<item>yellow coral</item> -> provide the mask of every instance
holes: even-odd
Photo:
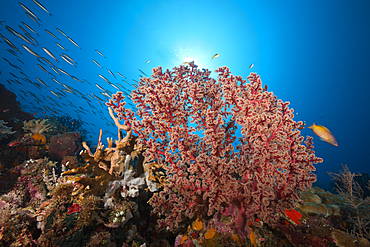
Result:
[[[200,231],[202,228],[202,223],[200,219],[198,218],[197,218],[193,226],[194,229],[198,231]]]
[[[46,139],[45,136],[44,136],[39,133],[36,133],[32,135],[32,138],[36,140],[41,142],[41,144],[45,144],[46,143]]]
[[[214,236],[216,231],[215,231],[214,227],[212,227],[205,233],[204,237],[205,235],[205,239],[210,239]]]
[[[181,244],[183,244],[188,238],[187,234],[184,234],[181,240]]]
[[[252,228],[250,227],[249,227],[251,232],[249,238],[252,244],[256,247],[256,237],[254,233]]]

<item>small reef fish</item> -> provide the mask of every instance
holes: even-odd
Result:
[[[18,141],[13,141],[7,144],[9,145],[7,146],[11,147],[15,147],[19,146],[22,142]]]
[[[125,79],[127,78],[121,74],[122,73],[116,72],[119,76]]]
[[[103,68],[96,60],[92,59],[93,62],[98,66],[102,68]]]
[[[69,40],[69,41],[80,49],[82,48],[74,41],[74,40],[69,37],[66,38]]]
[[[59,68],[56,68],[58,71],[66,75],[70,76],[67,72]]]
[[[58,40],[60,40],[60,39],[56,37],[53,33],[46,29],[44,29],[47,33]]]
[[[54,64],[50,62],[47,58],[43,57],[41,57],[42,60],[49,64],[49,65],[54,67]]]
[[[251,64],[248,68],[250,69],[254,67],[254,64]]]
[[[39,44],[29,33],[25,32],[24,34],[37,45],[39,45]]]
[[[334,146],[338,146],[338,144],[335,138],[329,130],[325,127],[321,125],[315,125],[315,123],[312,123],[314,124],[308,127],[308,128],[312,130],[314,133],[315,134],[320,137],[320,139]]]
[[[43,47],[41,48],[51,57],[59,63],[59,62],[56,58],[47,48]]]
[[[20,78],[18,77],[12,73],[10,71],[9,74],[18,79]]]
[[[151,60],[147,60],[146,63],[149,63],[150,61]]]
[[[33,0],[33,2],[46,12],[51,16],[53,15],[40,3],[36,0]]]
[[[56,28],[57,30],[58,31],[63,35],[68,38],[68,37],[63,31],[58,28]]]
[[[76,77],[72,75],[70,77],[73,79],[82,83],[82,81]],[[76,91],[78,90],[73,90]]]
[[[52,90],[49,90],[51,93],[60,99],[62,98],[57,94],[57,93]]]
[[[120,90],[120,88],[119,88],[115,85],[114,84],[109,82],[108,84],[118,90]]]
[[[37,59],[41,64],[46,65],[43,61],[40,60],[40,58],[37,58]]]
[[[40,20],[33,12],[24,5],[22,3],[18,2],[23,9],[25,10],[31,15],[38,20]]]
[[[107,69],[110,74],[115,78],[116,78],[114,74],[111,72],[113,71],[111,71],[108,69]]]
[[[68,50],[66,49],[61,45],[57,42],[54,43],[57,45],[62,49],[66,51]]]
[[[147,74],[142,71],[143,70],[138,69],[140,73],[141,72],[144,76],[148,77]]]
[[[100,90],[104,91],[106,90],[99,85],[95,83],[95,84]]]
[[[19,51],[13,43],[6,38],[1,34],[0,35],[0,36],[9,46],[15,50],[17,50],[19,53]]]
[[[65,57],[62,55],[60,55],[61,58],[68,63],[73,66],[76,67],[75,64],[74,64]]]
[[[8,31],[12,34],[16,36],[17,38],[17,32],[9,26],[7,25],[5,25],[5,27],[7,30]]]
[[[43,85],[47,88],[48,87],[40,78],[36,77],[37,81]]]
[[[103,100],[97,96],[93,93],[91,93],[95,98],[99,100],[103,101],[105,100]]]
[[[24,33],[28,33],[27,30],[25,30],[22,26],[18,25],[18,26]]]
[[[5,113],[9,111],[9,109],[4,109],[3,112]]]
[[[130,84],[125,80],[121,80],[124,82],[128,85],[130,86]]]
[[[83,81],[89,84],[90,85],[92,84],[85,79],[83,79]]]
[[[100,78],[101,78],[108,83],[110,83],[110,81],[102,75],[100,74],[98,74]]]
[[[96,52],[103,57],[106,58],[101,52],[95,49]]]
[[[25,50],[27,51],[31,54],[37,57],[38,58],[40,58],[40,56],[35,52],[31,49],[25,45],[22,45]]]
[[[215,54],[212,58],[211,60],[215,59],[215,58],[219,57],[219,54]]]
[[[78,63],[71,58],[71,57],[64,53],[62,53],[63,56],[72,62],[76,64]]]
[[[21,34],[17,32],[16,31],[16,36],[20,38],[24,41],[34,46],[37,46],[34,44],[24,36]]]
[[[40,35],[29,26],[25,23],[23,22],[21,22],[22,24],[32,32],[39,36]]]
[[[110,95],[106,92],[104,91],[105,92],[100,92],[100,94],[103,94],[101,95],[108,97],[109,98],[112,96]]]
[[[59,81],[54,78],[50,78],[57,83],[57,84],[62,85]]]
[[[41,26],[41,25],[32,15],[27,12],[24,13],[32,20],[36,23],[39,25],[37,26]]]

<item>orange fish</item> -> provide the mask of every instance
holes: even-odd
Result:
[[[33,115],[36,115],[37,113],[38,112],[34,112]]]
[[[13,141],[9,143],[8,146],[11,147],[15,147],[19,146],[22,142],[18,141]]]
[[[315,125],[315,123],[307,128],[310,128],[314,133],[315,134],[320,137],[321,140],[326,142],[334,146],[338,146],[338,144],[335,138],[331,132],[325,127],[321,125]]]
[[[4,109],[3,112],[5,113],[9,111],[9,109]]]

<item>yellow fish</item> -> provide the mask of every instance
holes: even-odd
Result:
[[[334,146],[338,146],[338,144],[335,138],[329,130],[325,127],[321,125],[315,125],[315,123],[307,128],[310,128],[314,133],[315,134],[320,137],[320,139]]]
[[[214,59],[216,58],[219,57],[219,54],[216,54],[211,58]]]

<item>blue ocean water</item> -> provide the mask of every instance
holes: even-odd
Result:
[[[18,2],[1,0],[0,17],[0,33],[14,44],[21,52],[18,57],[24,64],[18,61],[16,56],[7,51],[10,47],[0,38],[0,55],[15,65],[19,66],[32,82],[37,82],[36,76],[48,85],[39,87],[17,78],[23,85],[15,83],[8,84],[6,79],[15,79],[9,72],[21,78],[26,77],[4,59],[0,59],[0,82],[17,95],[23,109],[41,118],[45,115],[66,115],[83,120],[93,142],[97,142],[99,130],[103,128],[103,139],[116,135],[116,128],[110,124],[111,120],[105,106],[101,106],[91,93],[105,100],[95,83],[114,94],[117,90],[105,82],[98,74],[104,75],[110,82],[123,84],[128,92],[135,88],[123,82],[117,71],[126,77],[126,81],[130,84],[139,79],[142,71],[150,76],[152,67],[160,66],[170,69],[187,61],[195,61],[199,66],[213,71],[221,66],[227,65],[233,74],[245,77],[251,72],[257,72],[275,95],[284,101],[290,101],[296,113],[295,120],[303,120],[310,126],[313,122],[328,128],[337,139],[339,146],[334,147],[314,136],[314,143],[317,156],[324,159],[323,163],[317,165],[318,185],[329,188],[330,177],[325,172],[337,172],[342,169],[341,164],[347,164],[352,172],[370,173],[367,139],[370,135],[368,125],[369,115],[370,41],[370,1],[265,1],[90,1],[41,1],[52,17],[30,0],[21,1],[40,19],[40,27],[28,17]],[[49,65],[42,65],[60,82],[77,90],[83,94],[92,96],[92,108],[80,95],[64,92],[67,96],[59,99],[49,91],[59,92],[63,87],[54,82],[51,75],[44,72],[36,65],[41,63],[23,48],[23,44],[52,62],[59,68],[81,80],[85,79],[92,84],[77,81],[68,76],[61,76],[52,71]],[[34,47],[11,34],[5,27],[6,25],[23,34],[18,25],[28,30],[21,22],[26,23],[40,35],[30,33],[40,45]],[[77,62],[76,67],[67,63],[59,56],[64,52]],[[83,49],[78,48],[55,28],[61,30]],[[56,56],[58,63],[45,53],[43,46]],[[315,135],[307,128],[302,130],[302,135]],[[59,40],[47,33],[45,29],[51,31]],[[63,51],[55,42],[60,44],[69,51]],[[211,60],[213,54],[219,54],[218,58]],[[103,68],[98,67],[92,60],[96,60]],[[106,69],[115,73],[115,79]],[[106,58],[98,54],[95,49],[101,52]],[[52,97],[59,105],[46,97]],[[248,68],[250,64],[254,64],[253,69]],[[34,93],[38,98],[33,97],[30,92]],[[214,71],[211,76],[216,77]]]

